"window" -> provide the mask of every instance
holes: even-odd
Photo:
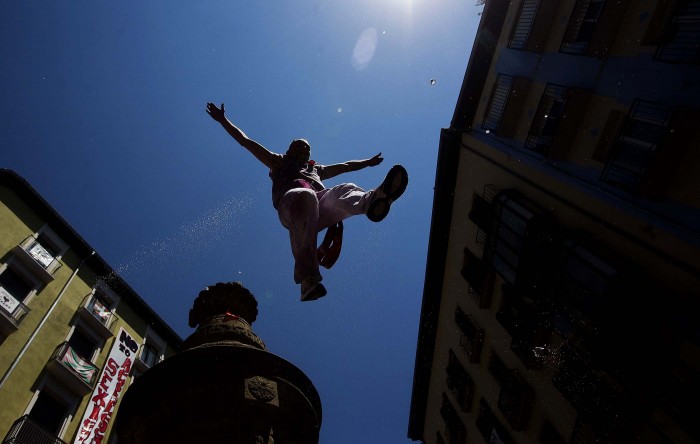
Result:
[[[583,54],[586,50],[592,38],[597,26],[605,0],[578,0],[571,15],[569,23],[566,31],[561,49],[562,52],[572,54]]]
[[[518,124],[522,119],[523,111],[532,83],[532,79],[524,77],[499,74],[496,79],[490,98],[488,105],[484,113],[484,119],[482,123],[482,127],[487,134],[508,138],[514,137]]]
[[[93,291],[85,297],[78,312],[84,321],[93,328],[99,334],[104,338],[110,338],[113,334],[112,330],[117,318],[113,310],[119,297],[101,282]]]
[[[489,308],[491,300],[491,295],[494,279],[494,275],[477,256],[472,253],[469,249],[464,248],[464,263],[461,272],[462,275],[469,285],[469,294],[474,300],[480,309]]]
[[[625,396],[622,390],[622,384],[614,379],[611,375],[599,369],[594,369],[589,361],[576,351],[571,345],[567,344],[560,349],[560,357],[557,369],[552,379],[555,386],[578,411],[580,415],[589,418],[593,417],[610,419],[618,416],[623,410]]]
[[[453,351],[449,349],[449,361],[446,369],[447,377],[447,385],[450,390],[455,396],[461,409],[466,412],[470,411],[475,390],[475,386],[474,382],[460,362]]]
[[[551,146],[559,125],[563,117],[567,99],[569,88],[563,86],[551,84],[547,84],[546,88],[538,106],[525,146],[527,149],[543,155],[547,155]]]
[[[457,307],[455,314],[455,321],[461,331],[460,340],[460,345],[469,359],[469,363],[476,363],[480,361],[481,353],[484,337],[484,332],[476,323],[472,317],[465,314],[460,307]]]
[[[672,117],[673,111],[672,107],[639,100],[636,100],[631,109],[623,130],[611,152],[610,157],[603,172],[601,179],[606,182],[629,191],[637,191],[645,174],[651,165],[654,155],[669,134],[669,123]]]
[[[522,0],[518,16],[509,41],[508,47],[516,49],[525,49],[536,17],[539,3],[539,0]]]
[[[504,284],[502,305],[497,315],[497,319],[512,338],[510,347],[526,366],[531,369],[540,369],[544,362],[545,348],[549,340],[551,328],[550,311],[538,308],[534,301],[530,298],[522,295],[508,286]]]
[[[485,441],[490,444],[514,444],[514,442],[503,425],[499,421],[484,398],[481,398],[479,403],[480,407],[476,423],[478,429]]]
[[[35,240],[31,242],[27,250],[32,257],[45,268],[48,268],[54,260],[58,254],[58,250],[53,246],[46,234],[42,233],[37,236]]]
[[[499,356],[494,352],[492,351],[488,366],[488,370],[499,384],[502,385],[506,380],[508,376],[509,371]]]
[[[140,356],[141,361],[149,368],[156,364],[158,361],[158,352],[155,347],[147,342],[142,346],[142,350]]]
[[[446,425],[446,442],[449,444],[464,444],[466,441],[466,429],[461,420],[456,410],[451,403],[444,392],[442,395],[442,405],[440,411],[440,413],[444,420]]]
[[[502,384],[498,402],[498,407],[510,424],[512,429],[517,431],[524,430],[527,425],[530,415],[534,398],[534,392],[517,370],[510,370]]]
[[[502,117],[508,101],[511,91],[511,87],[514,80],[513,76],[503,74],[499,74],[496,80],[482,125],[483,129],[497,133],[500,128]]]
[[[75,329],[68,341],[68,345],[84,360],[91,361],[99,345],[97,340],[79,329]]]
[[[41,230],[25,239],[20,245],[16,246],[13,250],[18,259],[22,261],[35,275],[45,283],[50,283],[53,279],[53,275],[57,269],[61,266],[60,260],[62,256],[66,251],[68,247],[48,226],[44,226]]]
[[[544,420],[540,429],[539,438],[539,444],[565,444],[565,441],[550,421]]]
[[[468,218],[477,225],[481,229],[488,233],[491,231],[491,227],[493,224],[493,219],[491,202],[488,201],[484,198],[475,193],[473,195],[472,207]]]
[[[685,1],[679,1],[676,12],[669,27],[666,31],[665,43],[659,49],[656,55],[657,59],[668,62],[683,63],[696,63],[700,62],[700,45],[697,38],[700,34],[700,0],[687,0]]]
[[[520,259],[526,235],[528,235],[528,225],[535,216],[534,212],[515,199],[512,192],[503,191],[496,197],[494,204],[494,213],[497,220],[497,226],[484,254],[485,261],[491,265],[508,283],[514,284]]]
[[[554,313],[553,325],[563,338],[571,340],[575,338],[578,348],[589,349],[591,343],[597,341],[598,332],[601,328],[604,320],[619,311],[618,305],[622,303],[617,294],[616,289],[624,286],[621,279],[621,273],[618,268],[589,249],[571,241],[566,241],[565,246],[570,250],[564,261],[564,276],[557,290],[559,301]]]
[[[149,328],[146,334],[137,359],[135,361],[137,371],[144,372],[161,361],[165,352],[165,342],[154,331]]]
[[[29,413],[29,417],[35,424],[39,426],[47,432],[55,436],[60,436],[64,424],[69,414],[69,408],[64,401],[59,399],[43,389],[39,394]]]
[[[33,286],[17,272],[10,268],[6,268],[0,275],[0,308],[12,321],[12,323],[17,327],[28,311],[28,309],[23,303],[27,298],[33,289]]]

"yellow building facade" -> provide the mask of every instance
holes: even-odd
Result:
[[[181,339],[50,206],[25,180],[10,170],[0,170],[0,375],[0,435],[5,443],[111,442],[110,434],[119,400],[133,379],[179,349]]]
[[[700,134],[697,123],[700,112],[700,1],[505,1],[487,0],[451,126],[442,131],[408,436],[426,443],[481,443],[698,442],[696,398],[700,393],[700,345],[695,308],[700,294]]]

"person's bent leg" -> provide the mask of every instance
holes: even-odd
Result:
[[[368,207],[372,200],[373,191],[367,192],[353,183],[344,183],[322,191],[317,194],[319,201],[319,208],[318,231],[322,230],[343,220],[349,217],[366,213]]]

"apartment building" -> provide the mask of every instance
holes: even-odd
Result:
[[[700,325],[695,307],[700,296],[700,69],[700,1],[487,0],[451,125],[441,133],[430,239],[416,359],[408,436],[425,443],[586,443],[599,442],[688,443],[700,441],[695,419],[700,418]]]
[[[0,173],[0,376],[0,437],[4,437],[3,443],[73,443],[115,442],[110,433],[121,396],[135,378],[180,348],[181,339],[114,271],[27,182],[13,171],[2,169]]]

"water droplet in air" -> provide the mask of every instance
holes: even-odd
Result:
[[[485,133],[488,134],[490,133],[490,130],[486,129],[488,130],[485,130]]]

